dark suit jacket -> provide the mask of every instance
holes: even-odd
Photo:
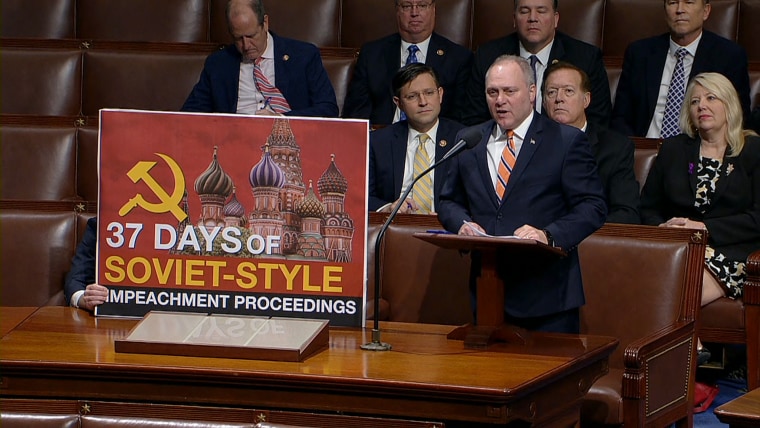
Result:
[[[721,175],[709,210],[704,215],[694,207],[700,146],[700,141],[683,134],[678,136],[665,140],[651,169],[641,195],[641,213],[644,224],[658,225],[674,217],[684,217],[705,223],[708,231],[708,243],[732,261],[745,261],[751,252],[760,249],[760,137],[748,137],[741,153],[736,157],[725,157]]]
[[[621,134],[589,122],[586,131],[590,145],[597,161],[598,173],[605,191],[608,209],[607,222],[617,223],[640,224],[639,205],[639,194],[640,188],[634,173],[634,159],[635,145],[630,139]]]
[[[401,58],[400,48],[401,44],[401,36],[398,33],[367,43],[361,48],[344,103],[343,117],[369,119],[372,124],[392,124],[396,107],[393,101],[392,78],[399,69]],[[459,98],[458,92],[464,87],[473,56],[471,51],[433,32],[430,40],[425,63],[434,69],[444,90],[442,108],[440,116],[452,118]]]
[[[746,127],[752,129],[759,133],[760,133],[760,106],[758,106],[752,111],[752,115],[750,127]]]
[[[577,249],[579,243],[604,223],[607,211],[602,186],[596,171],[596,164],[585,134],[576,128],[559,124],[536,112],[519,153],[502,202],[498,201],[488,169],[487,142],[495,124],[494,120],[482,124],[483,138],[479,145],[453,158],[448,178],[441,193],[437,217],[448,231],[457,232],[465,221],[473,221],[482,226],[490,235],[512,235],[517,228],[525,224],[549,231],[558,246],[567,251],[567,257],[547,260],[515,257],[500,259],[501,276],[505,278],[505,312],[514,317],[537,317],[580,307],[585,303]]]
[[[370,211],[374,211],[388,203],[396,201],[400,195],[403,183],[409,129],[406,121],[399,121],[393,125],[371,132],[370,137],[369,172],[369,199],[368,206]],[[435,157],[436,161],[440,160],[447,151],[457,142],[456,137],[459,130],[463,128],[462,124],[440,117],[436,138],[436,150]],[[438,206],[440,191],[446,178],[449,162],[448,160],[433,171],[434,177],[434,201],[436,210]]]
[[[625,135],[645,137],[654,114],[664,67],[669,47],[670,33],[662,35],[633,42],[626,48],[621,76],[617,88],[611,126]],[[690,78],[702,72],[719,72],[732,81],[738,93],[746,117],[749,117],[750,95],[747,56],[745,50],[737,44],[708,31],[704,30],[694,58]]]
[[[557,31],[549,58],[550,64],[556,61],[563,61],[571,63],[582,69],[588,74],[591,85],[591,102],[586,111],[587,116],[592,121],[606,125],[609,120],[610,112],[612,108],[608,78],[603,61],[601,50],[597,47],[578,40]],[[466,85],[465,98],[460,101],[459,121],[469,126],[490,119],[490,115],[485,97],[485,73],[497,57],[504,54],[520,55],[518,33],[513,33],[505,37],[488,42],[478,47],[470,74],[470,78]]]
[[[97,218],[93,217],[88,220],[85,232],[81,241],[78,245],[72,263],[71,268],[66,277],[64,287],[64,294],[66,303],[70,305],[70,300],[74,293],[81,290],[85,290],[86,286],[95,282],[96,251],[97,237]]]
[[[280,37],[272,33],[275,56],[275,83],[292,108],[286,115],[299,116],[338,117],[338,108],[335,93],[322,62],[318,48],[312,44]],[[182,111],[217,113],[235,113],[237,108],[239,80],[240,54],[234,45],[230,45],[221,50],[213,53],[207,58],[199,80],[182,107]]]

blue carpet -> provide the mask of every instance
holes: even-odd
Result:
[[[694,414],[694,427],[703,428],[724,428],[729,426],[720,422],[714,413],[714,409],[744,394],[747,390],[745,379],[732,379],[725,377],[715,380],[720,391],[709,409],[702,413]]]

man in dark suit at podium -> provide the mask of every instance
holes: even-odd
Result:
[[[577,247],[579,243],[604,223],[607,211],[602,185],[597,174],[596,163],[585,134],[576,128],[558,123],[534,111],[536,92],[532,69],[526,59],[506,54],[496,59],[486,74],[486,96],[492,119],[480,125],[484,136],[479,145],[453,159],[448,178],[441,192],[438,217],[447,230],[463,235],[511,235],[559,247],[568,253],[565,257],[550,259],[539,264],[528,258],[499,258],[499,275],[504,281],[504,309],[506,322],[530,330],[577,333],[580,327],[579,308],[585,303]]]
[[[463,126],[451,120],[439,117],[442,100],[446,95],[439,83],[435,72],[430,66],[420,63],[414,63],[401,68],[393,78],[394,102],[405,114],[407,119],[370,133],[369,176],[369,209],[373,211],[389,212],[395,204],[404,202],[399,211],[403,213],[433,214],[438,202],[441,187],[446,177],[446,164],[442,165],[418,181],[409,197],[406,201],[398,201],[399,196],[411,183],[415,176],[441,158],[456,142],[456,134]],[[419,153],[421,146],[425,148],[424,155]],[[430,195],[424,195],[432,191]]]
[[[362,47],[348,88],[343,110],[343,117],[369,119],[372,124],[386,125],[394,123],[403,118],[400,111],[393,102],[392,79],[396,72],[404,65],[416,62],[424,63],[435,69],[446,96],[441,108],[441,116],[451,118],[454,114],[456,103],[468,77],[473,55],[470,50],[453,42],[434,32],[436,4],[434,0],[396,0],[396,11],[398,32],[380,39],[366,43]]]

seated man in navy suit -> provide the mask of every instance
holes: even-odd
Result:
[[[369,173],[369,209],[388,213],[395,204],[403,203],[398,212],[409,213],[430,214],[435,212],[441,187],[446,176],[446,167],[445,163],[418,181],[406,201],[398,200],[401,194],[411,183],[416,175],[442,157],[456,143],[455,136],[463,126],[449,119],[439,118],[443,98],[445,94],[432,67],[421,63],[412,63],[399,70],[393,78],[393,101],[405,115],[407,119],[372,132],[370,136]]]
[[[335,93],[322,62],[318,48],[311,44],[281,37],[269,32],[269,19],[260,0],[229,0],[226,11],[229,29],[235,43],[208,56],[197,83],[182,107],[182,111],[249,114],[338,117],[338,108]]]
[[[87,310],[91,312],[99,305],[106,301],[108,291],[106,287],[95,283],[95,275],[97,236],[97,218],[93,217],[88,220],[85,232],[82,241],[78,244],[71,268],[66,277],[64,288],[65,301],[71,306]]]
[[[639,211],[639,186],[634,173],[634,159],[635,145],[628,137],[587,120],[585,110],[592,98],[588,76],[579,68],[566,62],[558,62],[549,66],[544,76],[543,102],[546,115],[560,123],[573,126],[585,132],[597,161],[598,172],[604,188],[607,201],[608,211],[607,222],[637,224],[641,222]]]
[[[517,56],[505,55],[497,58],[486,74],[486,95],[492,119],[480,125],[483,137],[479,145],[453,158],[447,179],[441,192],[437,217],[448,231],[464,235],[488,234],[534,240],[564,249],[567,256],[549,260],[527,257],[500,257],[497,263],[499,276],[504,280],[504,310],[506,322],[530,330],[578,333],[580,328],[579,308],[585,303],[577,248],[581,241],[603,225],[607,212],[602,185],[597,173],[596,163],[585,134],[575,127],[558,123],[534,111],[536,91],[532,70],[528,60]],[[479,274],[479,258],[473,253],[473,277]]]
[[[575,65],[584,70],[589,77],[594,96],[587,111],[590,120],[605,125],[609,122],[610,112],[612,108],[609,85],[601,50],[597,47],[573,38],[556,30],[559,21],[558,0],[514,0],[514,25],[517,31],[509,35],[487,42],[478,47],[465,92],[466,96],[460,103],[458,118],[465,125],[474,125],[490,118],[485,93],[485,77],[486,71],[497,57],[504,54],[517,55],[531,61],[532,71],[537,88],[537,111],[541,112],[540,100],[543,98],[540,92],[546,68],[553,63],[561,60]]]
[[[625,135],[652,138],[665,138],[680,134],[677,117],[682,105],[686,86],[691,77],[703,72],[719,72],[732,81],[740,99],[745,117],[749,119],[750,95],[747,54],[742,47],[709,31],[703,29],[704,22],[708,19],[711,8],[709,0],[664,0],[664,9],[670,32],[631,43],[626,50],[621,75],[617,88],[611,122],[612,127]]]
[[[394,123],[401,119],[400,110],[394,105],[391,80],[401,66],[414,62],[426,63],[436,71],[440,84],[447,95],[441,108],[441,117],[453,117],[455,104],[459,97],[458,92],[464,87],[472,59],[472,51],[453,42],[434,32],[435,20],[435,0],[396,0],[396,10],[398,33],[365,44],[361,48],[344,103],[343,117],[369,119],[372,124],[385,125]]]

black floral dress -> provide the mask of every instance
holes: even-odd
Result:
[[[737,298],[742,295],[742,288],[746,275],[744,262],[727,260],[725,256],[708,245],[705,254],[705,264],[707,268],[719,281],[725,287],[726,297]],[[720,176],[726,173],[720,160],[701,157],[697,170],[697,185],[695,199],[695,208],[704,214],[709,208]]]

